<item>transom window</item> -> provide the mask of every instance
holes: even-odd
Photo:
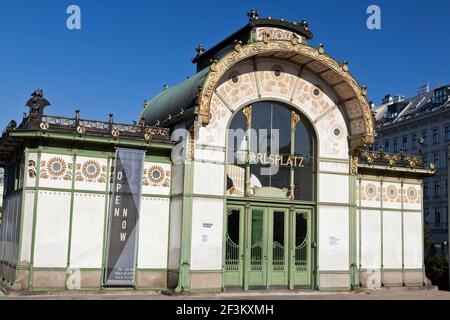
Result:
[[[296,110],[284,104],[275,102],[258,102],[239,111],[234,117],[230,125],[228,133],[227,179],[227,195],[232,196],[284,197],[292,199],[309,201],[314,200],[314,135],[310,126]],[[338,136],[343,134],[342,129],[336,128],[331,132]]]

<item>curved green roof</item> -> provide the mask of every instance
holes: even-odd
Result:
[[[145,107],[141,114],[141,118],[145,119],[146,124],[153,125],[159,121],[161,123],[171,117],[179,114],[195,106],[195,101],[199,92],[197,88],[203,84],[209,71],[209,68],[205,68],[174,87],[165,90],[150,101],[146,103]]]

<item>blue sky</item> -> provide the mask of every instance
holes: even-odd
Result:
[[[324,0],[306,1],[295,0],[259,1],[230,0],[222,1],[78,0],[13,0],[0,0],[0,127],[4,128],[10,119],[21,119],[25,103],[34,89],[41,87],[52,104],[47,113],[57,115],[72,116],[77,108],[81,109],[82,119],[108,119],[108,113],[114,113],[116,122],[130,122],[138,117],[145,99],[149,99],[161,91],[164,84],[172,86],[182,81],[196,70],[190,60],[195,54],[194,47],[201,42],[207,49],[247,23],[246,11],[251,8],[258,8],[261,17],[271,16],[292,21],[308,20],[315,38],[309,43],[314,46],[323,41],[327,52],[339,61],[350,60],[350,70],[360,83],[368,86],[369,99],[378,103],[385,93],[399,93],[409,96],[414,95],[418,86],[430,82],[431,86],[450,83],[450,26],[448,19],[450,4],[449,0],[407,1]],[[66,27],[66,9],[71,3],[81,7],[82,30],[69,31]],[[366,29],[366,9],[371,3],[381,7],[381,30]]]

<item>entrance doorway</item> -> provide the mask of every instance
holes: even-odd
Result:
[[[311,287],[312,283],[311,270],[311,224],[313,209],[305,207],[278,207],[251,205],[228,205],[227,210],[225,241],[224,287],[229,288],[234,287],[246,290],[256,288],[280,288]]]

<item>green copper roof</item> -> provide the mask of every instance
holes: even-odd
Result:
[[[189,109],[193,108],[199,91],[198,89],[204,82],[209,71],[209,68],[206,68],[195,74],[176,86],[165,90],[146,104],[140,118],[144,118],[147,125],[153,125],[159,121],[164,126],[163,122],[169,118],[180,114]]]
[[[235,42],[239,41],[243,44],[247,44],[254,41],[254,34],[257,27],[272,27],[287,30],[297,34],[307,39],[311,39],[313,35],[308,29],[308,24],[305,20],[299,23],[273,19],[269,18],[260,18],[256,10],[252,10],[248,15],[250,19],[246,25],[207,51],[199,50],[197,56],[193,58],[192,62],[197,64],[197,73],[188,79],[176,86],[165,90],[152,100],[146,104],[140,118],[144,118],[147,125],[156,125],[167,126],[169,121],[173,122],[175,118],[187,111],[191,111],[195,104],[197,96],[199,92],[198,87],[202,86],[209,72],[211,61],[219,60],[227,53],[234,50]]]

